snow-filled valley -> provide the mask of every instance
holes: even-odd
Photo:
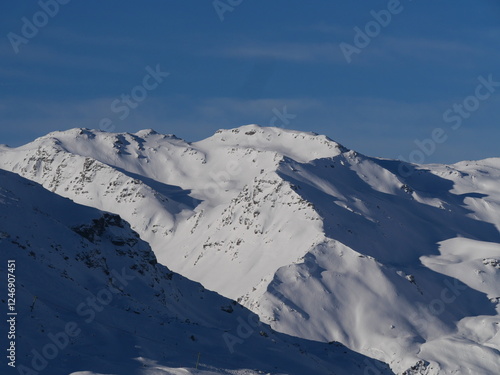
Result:
[[[2,268],[8,259],[18,259],[19,308],[26,315],[20,319],[19,364],[31,362],[31,348],[42,348],[49,332],[58,332],[69,321],[79,320],[81,332],[55,360],[49,361],[47,373],[166,374],[386,374],[499,374],[500,366],[500,158],[463,162],[452,165],[412,165],[398,161],[364,156],[322,136],[310,133],[251,125],[220,131],[205,140],[192,143],[147,129],[134,134],[78,129],[51,133],[19,148],[0,147],[0,236]],[[83,300],[105,288],[115,288],[113,274],[125,268],[136,275],[88,325],[75,309]],[[242,320],[248,323],[262,320],[249,338],[241,338]],[[200,352],[200,370],[193,370]],[[29,309],[37,295],[34,310]]]

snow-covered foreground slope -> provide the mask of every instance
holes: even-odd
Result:
[[[79,205],[45,190],[39,185],[8,172],[0,170],[0,276],[7,281],[6,267],[8,260],[15,260],[16,305],[15,369],[2,364],[1,374],[118,374],[122,375],[213,374],[251,375],[258,374],[356,374],[388,366],[351,351],[340,344],[322,344],[274,332],[267,325],[259,323],[257,316],[241,306],[159,265],[149,246],[118,216]],[[7,301],[2,297],[2,310],[6,311]],[[7,336],[2,328],[2,338]],[[198,370],[194,369],[199,358]],[[388,369],[383,374],[392,374]]]
[[[318,341],[339,341],[356,351],[389,363],[395,372],[401,373],[413,366],[418,369],[412,373],[443,374],[499,374],[499,328],[500,158],[446,165],[411,166],[397,161],[370,158],[349,150],[323,136],[273,128],[245,127],[219,131],[212,137],[194,144],[147,130],[132,134],[113,134],[83,129],[52,133],[22,147],[0,149],[0,166],[43,184],[48,189],[82,204],[120,214],[152,247],[160,263],[230,298],[237,299],[278,330],[290,335]]]

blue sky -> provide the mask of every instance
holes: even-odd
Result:
[[[459,1],[455,0],[328,1],[268,0],[97,1],[61,0],[56,9],[55,0],[29,1],[2,2],[0,6],[0,143],[17,146],[52,131],[76,127],[99,128],[130,132],[151,128],[193,141],[209,136],[220,128],[230,128],[252,123],[279,126],[325,134],[348,147],[371,156],[412,159],[423,155],[423,162],[446,162],[500,156],[498,141],[500,137],[500,86],[478,87],[485,81],[500,82],[500,2],[496,0]],[[151,69],[170,73],[157,81],[145,80]],[[368,34],[369,45],[355,44],[356,29]],[[347,60],[340,47],[343,42],[359,49]],[[436,129],[443,129],[439,141],[430,141]],[[34,24],[35,32],[26,25],[26,20]],[[121,95],[133,95],[127,103]],[[103,127],[102,119],[109,119],[111,123]],[[465,106],[460,113],[455,104]],[[448,112],[447,122],[442,116]]]

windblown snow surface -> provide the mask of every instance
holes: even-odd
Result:
[[[413,165],[394,160],[368,157],[348,149],[326,137],[310,133],[251,125],[219,132],[195,144],[150,130],[117,134],[85,129],[54,132],[18,148],[0,147],[0,167],[38,183],[52,192],[82,205],[119,215],[152,249],[160,264],[246,307],[287,339],[305,340],[320,352],[332,345],[318,343],[338,342],[363,356],[361,362],[370,357],[387,363],[395,374],[500,374],[500,358],[500,158],[465,162],[449,165]],[[235,348],[259,350],[258,355],[247,354],[259,363],[279,363],[274,373],[331,374],[384,374],[382,367],[370,365],[353,370],[323,356],[329,370],[300,371],[293,364],[283,367],[289,357],[307,366],[295,353],[274,360],[274,354],[243,339]],[[206,297],[203,309],[183,307],[183,314],[195,313],[201,321],[228,301],[214,303]],[[140,326],[164,313],[159,305],[149,318],[135,314]],[[223,312],[218,324],[231,326],[235,316]],[[130,292],[131,297],[156,307],[160,303]],[[198,297],[184,297],[178,304],[191,304]],[[219,350],[220,333],[209,348]],[[354,353],[346,349],[346,364]],[[206,342],[217,335],[207,331]],[[205,290],[218,301],[223,298]],[[129,260],[141,267],[140,259]],[[47,284],[47,294],[55,289]]]

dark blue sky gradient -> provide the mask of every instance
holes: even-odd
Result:
[[[363,29],[373,18],[369,11],[387,9],[389,1],[352,1],[244,0],[220,20],[211,0],[145,1],[92,1],[72,0],[60,6],[57,14],[26,44],[21,44],[17,55],[8,39],[9,32],[21,35],[22,17],[31,19],[41,8],[37,1],[19,1],[0,3],[0,143],[17,146],[52,131],[78,127],[98,128],[102,117],[112,118],[115,131],[135,132],[146,127],[194,141],[209,136],[217,130],[252,123],[269,126],[276,110],[295,115],[288,123],[275,123],[288,128],[322,133],[360,152],[374,156],[407,158],[416,147],[415,141],[429,138],[436,127],[446,130],[448,139],[425,158],[425,162],[448,162],[499,156],[500,87],[462,122],[462,126],[455,131],[443,119],[443,113],[475,92],[479,75],[500,81],[500,2],[495,0],[459,1],[401,0],[401,9],[361,53],[352,55],[352,63],[347,62],[338,46],[343,42],[353,44],[355,26]],[[111,108],[111,103],[141,84],[147,66],[157,66],[171,74],[121,121]]]

